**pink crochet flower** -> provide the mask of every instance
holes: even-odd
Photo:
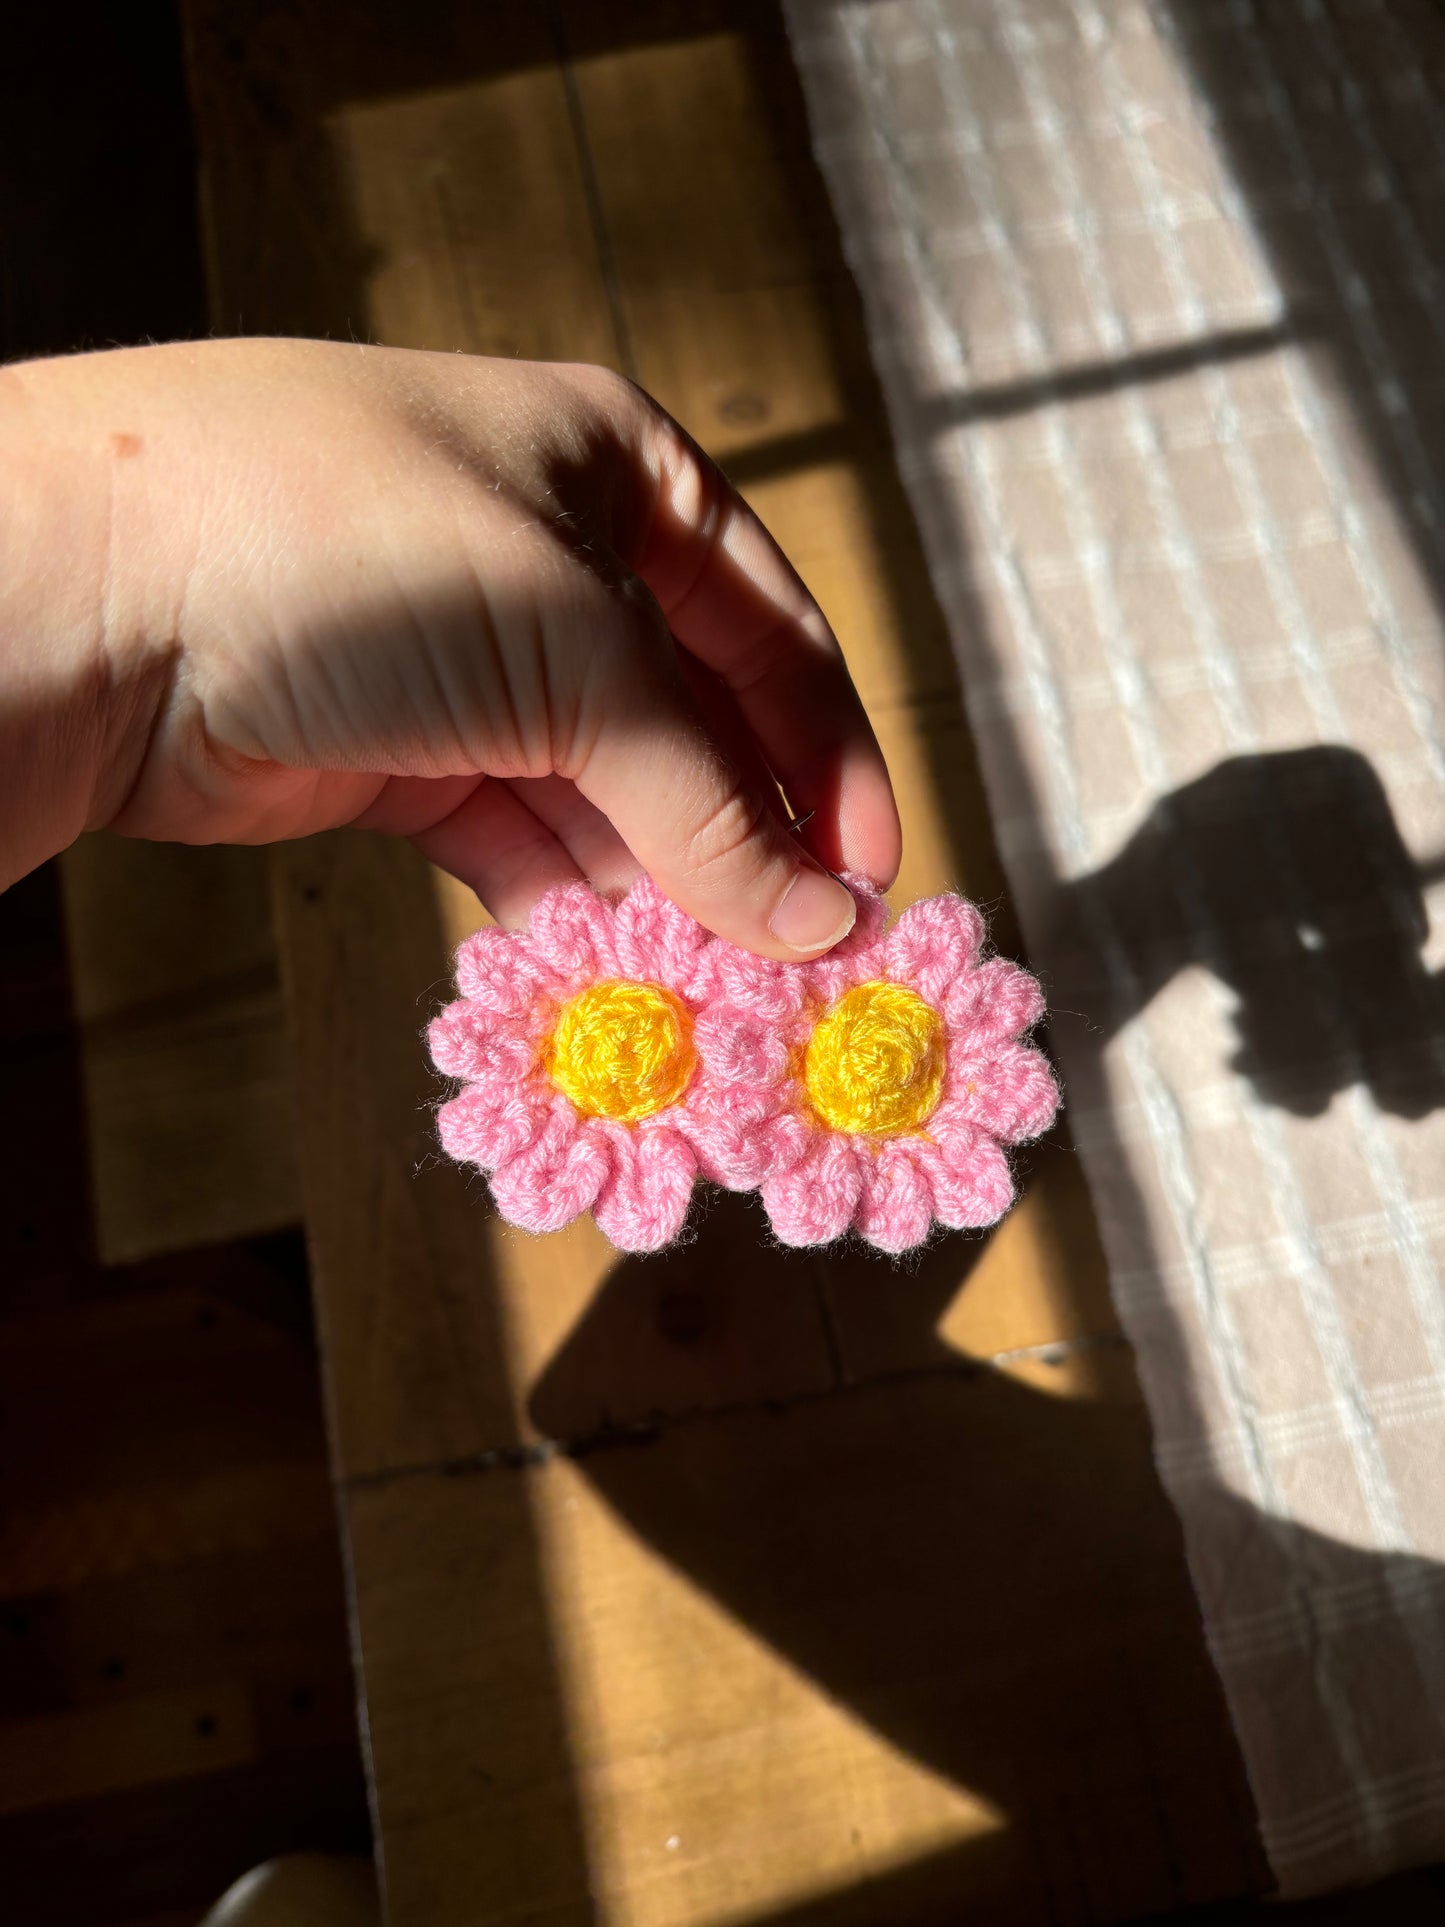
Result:
[[[525,936],[484,930],[463,943],[456,962],[460,999],[439,1013],[428,1033],[435,1064],[466,1087],[439,1111],[441,1142],[453,1156],[488,1170],[500,1214],[528,1231],[556,1230],[590,1207],[602,1231],[622,1250],[655,1250],[679,1233],[697,1173],[733,1189],[759,1189],[778,1237],[792,1244],[826,1243],[851,1228],[890,1253],[921,1243],[935,1218],[952,1227],[992,1224],[1013,1200],[1012,1178],[1000,1146],[1039,1134],[1054,1117],[1058,1092],[1043,1056],[1016,1041],[1042,1014],[1035,980],[1002,960],[979,961],[982,921],[970,904],[948,896],[913,905],[885,935],[882,901],[857,882],[858,923],[846,942],[815,964],[773,964],[711,936],[643,877],[615,908],[580,884],[549,892],[535,907]]]
[[[705,952],[717,942],[643,877],[615,908],[582,884],[556,888],[537,902],[525,935],[484,928],[462,943],[455,962],[460,999],[443,1009],[429,1027],[429,1046],[437,1068],[466,1086],[438,1112],[441,1143],[452,1156],[490,1171],[493,1196],[501,1216],[526,1231],[557,1230],[589,1208],[605,1235],[622,1250],[653,1250],[673,1240],[684,1222],[698,1165],[685,1123],[708,1086],[691,1036],[706,977]]]
[[[1034,977],[1000,958],[980,958],[983,928],[978,910],[961,898],[946,896],[915,903],[885,932],[886,910],[877,895],[851,878],[859,903],[857,925],[845,942],[816,963],[785,967],[732,950],[719,957],[717,992],[695,1028],[709,1093],[694,1107],[691,1128],[704,1174],[734,1188],[759,1188],[775,1233],[788,1245],[823,1245],[851,1229],[882,1250],[897,1254],[925,1240],[934,1219],[952,1228],[987,1227],[1009,1209],[1015,1189],[1003,1148],[1046,1131],[1058,1108],[1058,1088],[1044,1055],[1019,1041],[1042,1016],[1043,998]]]

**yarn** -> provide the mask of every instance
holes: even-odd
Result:
[[[803,1077],[811,1110],[829,1129],[881,1137],[919,1130],[938,1103],[945,1071],[944,1032],[942,1017],[911,989],[883,981],[853,987],[821,1016],[808,1041],[804,1054]]]
[[[1047,1060],[1021,1040],[1042,1013],[1042,994],[1026,971],[981,953],[984,926],[974,906],[949,895],[911,905],[890,929],[878,893],[850,878],[859,909],[851,935],[820,960],[782,965],[713,938],[643,877],[615,904],[578,884],[544,895],[524,933],[478,932],[457,953],[458,999],[440,1011],[428,1030],[433,1061],[462,1087],[438,1112],[440,1140],[450,1154],[489,1173],[496,1207],[508,1221],[533,1233],[557,1229],[587,1210],[619,1250],[657,1250],[682,1230],[697,1175],[736,1190],[758,1191],[775,1235],[785,1244],[824,1244],[850,1231],[892,1254],[922,1243],[934,1223],[976,1229],[995,1222],[1011,1204],[1015,1185],[1004,1147],[1038,1136],[1054,1118],[1059,1093]]]
[[[679,1101],[697,1069],[690,1013],[675,994],[655,984],[608,981],[591,986],[565,1003],[542,1055],[547,1075],[582,1117],[606,1117],[632,1125]]]

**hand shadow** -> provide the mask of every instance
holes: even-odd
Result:
[[[1241,1771],[1200,1634],[1175,1517],[1157,1484],[1128,1352],[1101,1353],[1100,1396],[1063,1399],[963,1356],[937,1329],[984,1245],[940,1237],[905,1271],[858,1247],[805,1255],[773,1246],[755,1201],[719,1199],[693,1242],[651,1259],[622,1259],[534,1388],[530,1417],[546,1437],[573,1443],[600,1495],[643,1539],[892,1743],[1009,1816],[994,1901],[1002,1918],[1072,1918],[1083,1894],[1101,1918],[1261,1889]],[[1164,800],[1111,864],[1057,891],[1054,942],[1111,928],[1133,982],[1088,1041],[1092,1053],[1186,964],[1212,968],[1236,1000],[1241,1069],[1265,1099],[1310,1114],[1357,1080],[1394,1112],[1417,1117],[1441,1101],[1441,982],[1425,969],[1422,886],[1372,768],[1350,750],[1323,748],[1229,761]],[[1281,1626],[1337,1594],[1357,1614],[1364,1665],[1370,1622],[1405,1598],[1438,1614],[1445,1573],[1429,1561],[1364,1553],[1263,1513],[1221,1488],[1201,1498],[1211,1517],[1204,1596],[1246,1582]],[[729,1357],[735,1327],[757,1327],[760,1295],[813,1305],[833,1354],[834,1382],[810,1393],[718,1412],[699,1361]],[[814,1927],[881,1918],[943,1919],[980,1881],[980,1842],[914,1861],[886,1881],[830,1894],[781,1917]],[[887,1298],[890,1356],[907,1357],[906,1381],[853,1359],[859,1297]],[[1269,1690],[1269,1641],[1230,1662],[1236,1692]],[[1178,1811],[1214,1801],[1188,1840],[1177,1837]],[[1305,1746],[1333,1786],[1329,1730]],[[1140,1787],[1158,1787],[1154,1814],[1140,1816]],[[1338,1664],[1341,1646],[1332,1633],[1319,1663]],[[1218,1842],[1234,1838],[1239,1857],[1221,1865]],[[1360,1843],[1340,1839],[1342,1869]],[[1182,1803],[1179,1776],[1198,1784]]]
[[[1230,759],[1161,799],[1115,858],[1094,872],[1056,890],[1040,947],[1096,1026],[1096,1049],[1150,1002],[1176,972],[1192,964],[1209,969],[1234,997],[1240,1048],[1231,1067],[1249,1078],[1264,1101],[1299,1115],[1318,1115],[1343,1088],[1363,1083],[1381,1108],[1406,1119],[1424,1116],[1445,1102],[1445,977],[1430,974],[1422,954],[1428,928],[1421,886],[1431,873],[1416,871],[1376,772],[1361,755],[1343,747],[1321,746]],[[1118,949],[1107,961],[1098,933],[1107,928]]]
[[[1204,1867],[1183,1848],[1178,1875],[1163,1875],[1139,1837],[1140,1779],[1177,1769],[1166,1728],[1182,1715],[1196,1730],[1183,1752],[1225,1801],[1245,1798],[1202,1648],[1173,1516],[1154,1484],[1143,1411],[1132,1397],[1061,1400],[965,1358],[934,1330],[982,1246],[951,1235],[930,1246],[912,1273],[857,1248],[814,1257],[773,1246],[755,1200],[715,1199],[694,1242],[651,1258],[622,1258],[535,1386],[529,1416],[545,1436],[569,1443],[597,1492],[639,1537],[725,1606],[729,1614],[896,1746],[1007,1815],[1002,1832],[810,1903],[798,1918],[822,1922],[955,1919],[960,1894],[990,1893],[1002,1919],[1069,1919],[1065,1897],[1102,1880],[1101,1917],[1124,1917],[1120,1869],[1147,1895],[1202,1899],[1261,1886],[1258,1866]],[[802,1301],[820,1313],[860,1286],[893,1296],[895,1323],[915,1333],[916,1368],[875,1378],[848,1378],[848,1328],[841,1330],[841,1375],[812,1393],[711,1410],[698,1380],[699,1358],[730,1355],[739,1326],[759,1327],[759,1299]],[[679,1386],[692,1386],[698,1406],[679,1410]]]
[[[906,1919],[915,1927],[956,1918],[960,1895],[988,1896],[993,1921],[1123,1919],[1154,1908],[1256,1893],[1266,1885],[1237,1754],[1199,1631],[1176,1519],[1154,1480],[1146,1414],[1131,1390],[1129,1353],[1104,1353],[1099,1397],[1061,1398],[963,1356],[935,1331],[978,1249],[953,1236],[937,1241],[911,1274],[859,1249],[830,1252],[825,1263],[772,1246],[753,1200],[719,1199],[693,1243],[653,1258],[623,1258],[536,1384],[529,1415],[544,1435],[566,1443],[609,1508],[740,1622],[894,1745],[1003,1812],[1007,1826],[866,1881],[844,1884],[774,1918],[807,1927]],[[677,1386],[697,1383],[696,1355],[726,1348],[761,1296],[815,1293],[825,1305],[864,1284],[895,1299],[898,1319],[919,1334],[916,1370],[862,1379],[843,1377],[824,1392],[721,1410],[679,1410]],[[1383,1559],[1276,1520],[1222,1490],[1209,1499],[1220,1584],[1245,1576],[1281,1622],[1337,1595],[1359,1620],[1357,1663],[1367,1659],[1370,1614],[1390,1611],[1390,1582],[1423,1613],[1440,1612],[1445,1572],[1424,1559]],[[1235,1664],[1236,1690],[1267,1690],[1274,1647],[1266,1641]],[[1327,1781],[1328,1734],[1309,1736]]]

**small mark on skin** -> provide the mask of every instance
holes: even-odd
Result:
[[[195,1721],[196,1733],[203,1738],[211,1737],[218,1731],[219,1721],[213,1714],[203,1714]]]
[[[110,444],[112,452],[117,458],[124,459],[131,458],[139,454],[143,446],[142,438],[133,432],[125,431],[115,431],[110,436]]]

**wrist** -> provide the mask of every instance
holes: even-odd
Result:
[[[0,369],[0,777],[0,889],[68,846],[82,830],[110,822],[134,779],[170,671],[132,615],[123,615],[132,542],[113,465],[125,459],[125,443],[78,403],[63,362],[39,362]]]

